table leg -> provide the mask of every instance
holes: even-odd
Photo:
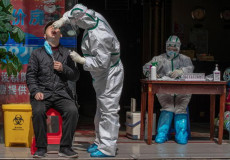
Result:
[[[148,135],[147,144],[150,144],[148,145],[152,144],[152,135],[153,119],[153,115],[154,101],[154,97],[152,89],[153,91],[153,86],[154,85],[150,84],[148,86]]]
[[[218,140],[218,144],[222,144],[223,132],[224,115],[225,103],[225,95],[226,97],[225,93],[223,94],[221,94],[220,99],[220,103],[219,118],[219,131]]]
[[[146,90],[146,86],[147,85],[143,84],[141,90],[141,126],[140,135],[140,139],[143,140],[144,138],[145,124],[146,107],[146,92],[145,88]]]
[[[210,140],[213,140],[214,138],[214,125],[215,111],[215,95],[210,95]]]

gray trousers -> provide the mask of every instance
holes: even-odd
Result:
[[[158,99],[162,107],[161,111],[165,110],[166,111],[172,112],[176,114],[186,114],[187,112],[186,110],[189,102],[191,98],[191,95],[189,94],[182,94],[184,95],[176,94],[178,95],[170,94],[157,94]]]

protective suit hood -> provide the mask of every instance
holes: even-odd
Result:
[[[79,27],[83,29],[89,29],[95,27],[97,23],[98,19],[95,15],[95,11],[92,10],[87,8],[87,7],[81,4],[78,4],[73,7],[75,8],[67,12],[62,16],[64,17],[68,17],[70,21],[70,23],[75,25],[75,24]]]
[[[178,37],[174,35],[173,35],[169,37],[166,43],[166,50],[167,56],[171,59],[178,56],[180,49],[181,43],[179,37]],[[173,47],[177,49],[177,51],[168,50],[168,47]]]

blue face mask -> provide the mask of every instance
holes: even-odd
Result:
[[[167,51],[167,55],[171,57],[176,55],[177,53],[174,51]]]
[[[44,45],[46,52],[50,55],[52,55],[52,51],[51,47],[47,41],[45,41]]]
[[[47,53],[47,54],[51,55],[51,56],[54,62],[54,59],[52,49],[48,42],[46,41],[45,40],[44,46]]]

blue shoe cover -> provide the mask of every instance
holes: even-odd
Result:
[[[99,146],[94,143],[92,144],[87,148],[87,152],[90,153],[95,152],[97,149],[98,147]]]
[[[164,133],[166,132],[158,132],[156,136],[155,141],[157,143],[163,143],[168,140],[168,138],[167,134]],[[161,129],[162,127],[162,129],[166,127],[162,126]]]
[[[188,140],[187,124],[187,114],[176,114],[174,120],[175,130],[176,132],[175,137],[175,141],[179,144],[187,144]]]
[[[158,123],[157,134],[155,140],[156,143],[163,143],[168,140],[168,136],[167,135],[169,131],[169,129],[171,126],[172,121],[173,117],[173,114],[175,113],[167,111],[162,111],[159,118]]]
[[[90,156],[93,157],[113,157],[115,156],[107,155],[98,150],[96,150],[96,151],[91,153]]]

